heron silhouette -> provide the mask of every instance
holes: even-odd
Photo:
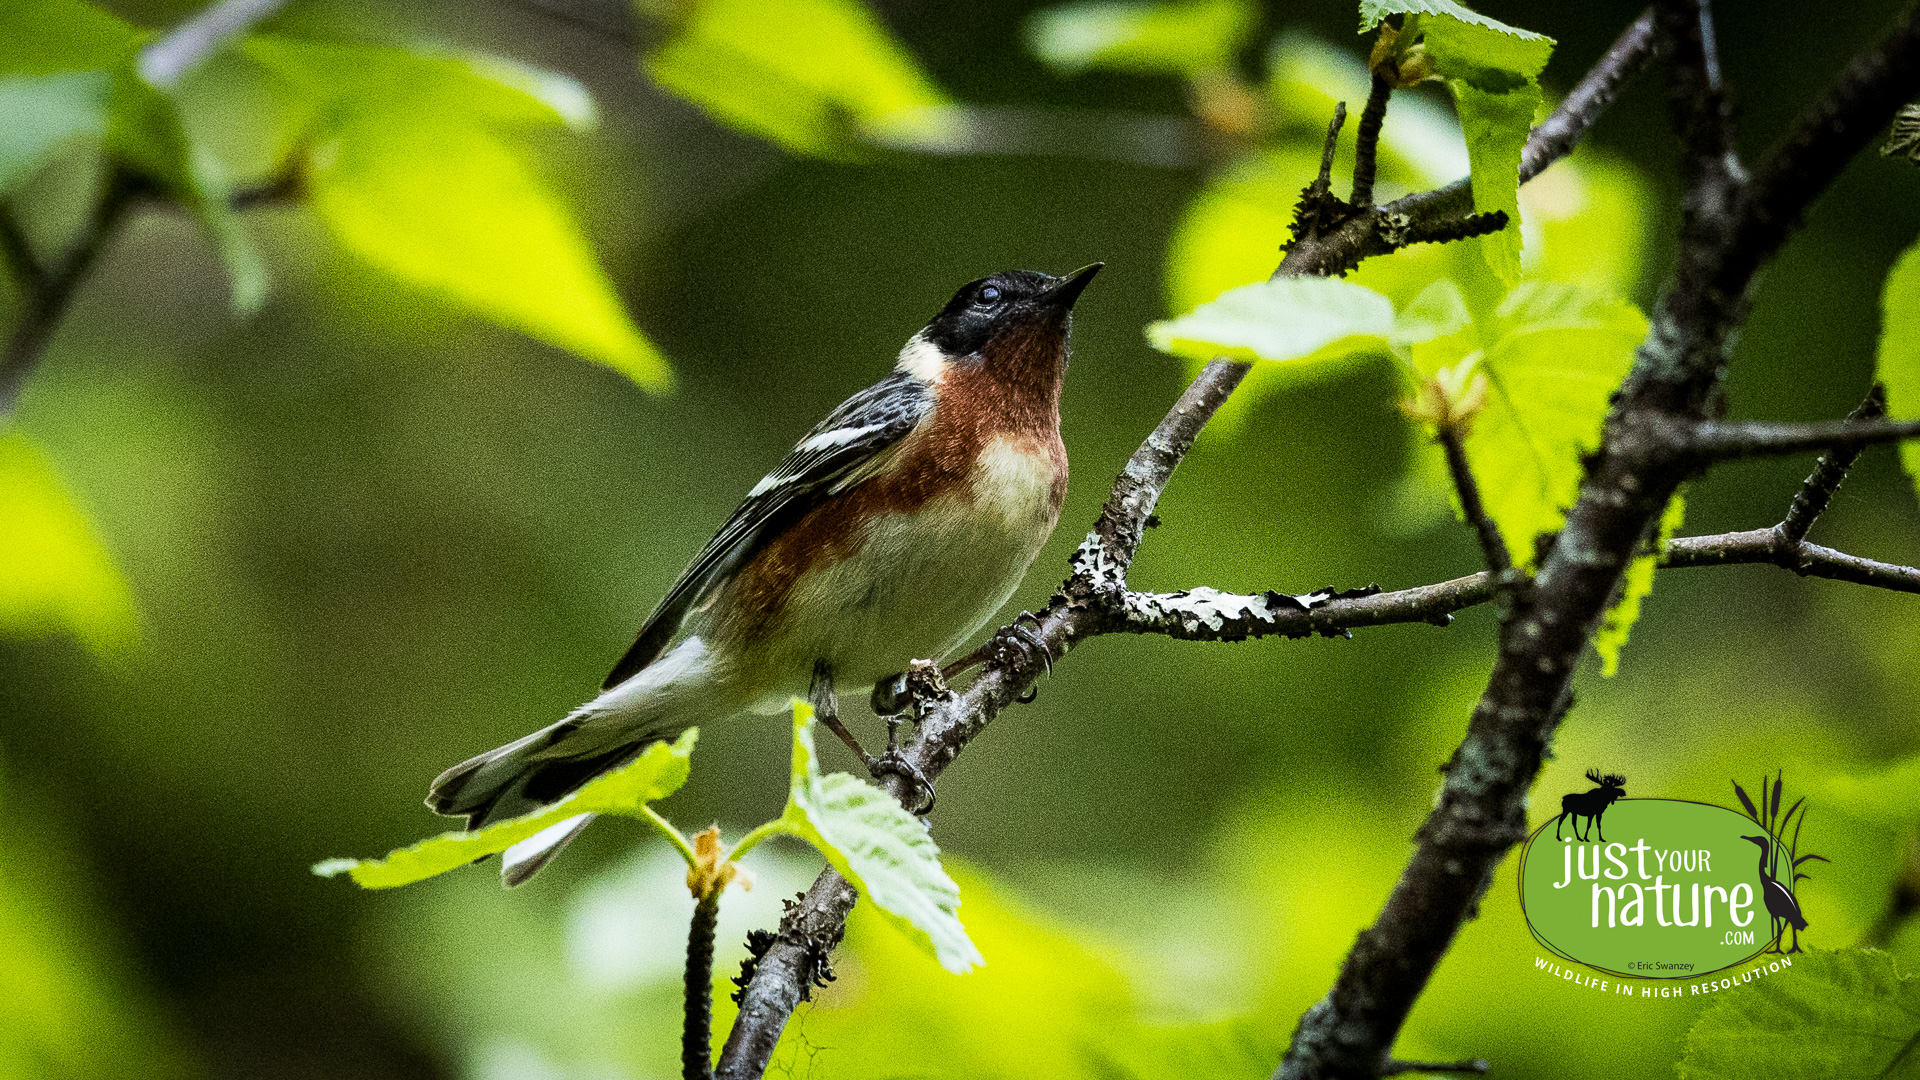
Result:
[[[1792,893],[1775,879],[1769,871],[1772,843],[1768,838],[1761,836],[1742,836],[1760,847],[1758,869],[1761,880],[1761,893],[1772,920],[1774,951],[1801,952],[1797,942],[1798,931],[1809,926]],[[1778,939],[1784,932],[1784,924],[1793,928],[1792,948],[1781,951]]]

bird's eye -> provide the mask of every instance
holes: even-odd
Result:
[[[979,293],[979,301],[985,304],[992,304],[998,302],[1002,295],[1001,290],[995,286],[989,285],[982,288]]]

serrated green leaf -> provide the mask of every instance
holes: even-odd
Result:
[[[1415,345],[1411,351],[1414,368],[1427,377],[1479,350],[1478,369],[1486,374],[1491,385],[1486,408],[1476,419],[1464,446],[1488,511],[1518,559],[1530,559],[1534,537],[1557,530],[1578,489],[1581,456],[1596,446],[1611,395],[1624,377],[1647,326],[1645,317],[1630,303],[1594,297],[1569,286],[1529,282],[1514,290],[1471,334],[1458,334]]]
[[[46,74],[68,70],[110,68],[130,61],[148,33],[104,10],[81,0],[9,0],[0,6],[0,74]]]
[[[1815,950],[1778,960],[1782,968],[1714,999],[1690,1029],[1678,1071],[1681,1080],[1803,1080],[1810,1077],[1853,1078],[1904,1078],[1920,1074],[1920,980],[1898,973],[1893,955],[1875,950],[1851,949],[1842,951]]]
[[[508,146],[485,128],[441,115],[388,113],[351,115],[329,130],[330,137],[317,147],[308,174],[309,202],[343,248],[368,264],[502,324],[616,369],[646,388],[663,391],[671,381],[666,361],[635,327],[575,221]]]
[[[109,72],[97,70],[0,78],[0,138],[0,196],[4,196],[35,173],[56,152],[73,141],[102,138],[107,129],[112,80]]]
[[[1617,675],[1620,654],[1640,613],[1643,600],[1653,589],[1658,560],[1658,555],[1647,554],[1635,557],[1624,576],[1619,600],[1606,612],[1601,626],[1594,638],[1594,646],[1601,660],[1603,678]],[[1670,540],[1683,522],[1685,514],[1684,497],[1677,492],[1669,502],[1658,526],[1656,548]]]
[[[1360,34],[1369,33],[1389,15],[1399,14],[1419,19],[1413,29],[1427,35],[1426,47],[1441,50],[1434,57],[1436,63],[1447,62],[1460,67],[1469,64],[1484,68],[1510,70],[1532,78],[1544,68],[1554,43],[1551,38],[1504,24],[1451,0],[1362,0],[1360,7]],[[1465,73],[1442,70],[1441,75]]]
[[[213,239],[228,270],[234,309],[244,313],[257,310],[267,295],[266,266],[231,206],[232,187],[213,153],[189,137],[172,97],[141,80],[130,68],[114,72],[107,145],[116,157],[157,181],[194,214]]]
[[[1555,43],[1552,38],[1503,24],[1448,0],[1420,0],[1406,6],[1423,8],[1413,29],[1423,36],[1426,49],[1441,77],[1466,79],[1494,89],[1515,79],[1535,79],[1548,63]]]
[[[1883,319],[1876,360],[1876,378],[1884,385],[1889,416],[1902,419],[1920,418],[1920,243],[1901,254],[1884,283],[1882,301]],[[1920,492],[1920,441],[1908,440],[1899,445],[1900,460]]]
[[[1521,153],[1542,100],[1536,79],[1549,60],[1555,43],[1551,38],[1502,24],[1450,0],[1367,0],[1361,4],[1362,33],[1370,31],[1391,13],[1405,16],[1397,38],[1403,51],[1422,53],[1449,90],[1466,137],[1476,213],[1506,212],[1508,228],[1481,238],[1480,246],[1494,272],[1510,287],[1519,279],[1521,242],[1517,176]]]
[[[820,849],[831,865],[859,890],[860,894],[929,949],[944,968],[958,974],[984,962],[958,918],[959,889],[939,863],[939,852],[924,823],[906,811],[892,795],[846,773],[820,775],[813,737],[814,711],[802,701],[794,704],[792,766],[789,799],[782,821],[789,831]]]
[[[939,107],[950,102],[892,35],[858,0],[703,0],[695,5],[675,34],[645,62],[647,70],[662,87],[704,109],[725,124],[776,143],[795,153],[833,158],[852,157],[865,127],[880,126],[891,144],[913,143],[915,127],[924,120],[928,140],[941,140],[945,122]]]
[[[1171,0],[1167,2],[1127,2],[1123,0],[1089,0],[1043,9],[1028,19],[1026,37],[1029,50],[1056,70],[1068,75],[1095,68],[1142,73],[1186,75],[1230,63],[1257,25],[1257,12],[1248,0]]]
[[[247,41],[245,53],[312,103],[310,162],[306,174],[309,201],[341,246],[363,262],[467,310],[619,371],[649,390],[664,390],[672,379],[666,361],[634,324],[574,218],[501,134],[506,129],[553,125],[590,126],[595,120],[591,97],[570,78],[493,57],[332,43],[261,34]]]
[[[1405,309],[1397,315],[1391,338],[1395,345],[1408,347],[1463,333],[1472,327],[1472,316],[1462,290],[1452,279],[1442,278],[1423,289]]]
[[[323,137],[330,125],[351,114],[402,112],[418,116],[445,116],[498,129],[562,125],[581,131],[597,123],[597,110],[590,95],[579,82],[562,74],[493,55],[467,52],[405,49],[364,44],[309,40],[285,35],[256,34],[242,44],[245,54],[309,101],[316,116],[316,137]]]
[[[583,814],[597,813],[638,818],[654,823],[643,811],[647,804],[671,795],[684,784],[690,771],[690,759],[698,734],[697,729],[687,729],[674,743],[656,742],[645,749],[632,763],[598,777],[565,798],[533,813],[492,823],[472,832],[448,832],[394,852],[379,860],[330,859],[313,866],[313,873],[327,878],[346,873],[358,884],[367,889],[392,888],[423,880],[500,852],[558,823]]]
[[[1281,362],[1300,361],[1342,361],[1366,354],[1384,352],[1396,325],[1391,300],[1368,288],[1336,278],[1288,277],[1235,288],[1182,316],[1149,324],[1145,334],[1159,350],[1196,361],[1220,357]]]
[[[1522,244],[1518,168],[1541,97],[1538,86],[1526,82],[1506,92],[1490,93],[1463,79],[1448,79],[1447,86],[1454,99],[1467,144],[1475,213],[1506,212],[1509,221],[1505,228],[1478,238],[1483,254],[1498,277],[1510,286],[1520,278]]]
[[[84,514],[75,506],[44,454],[23,432],[0,433],[0,637],[24,637],[55,633],[70,634],[97,654],[110,654],[131,645],[138,635],[131,591]]]

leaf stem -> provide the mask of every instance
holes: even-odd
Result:
[[[698,857],[688,839],[664,817],[647,804],[641,804],[640,810],[649,822],[668,839],[691,868],[697,869],[699,865]]]
[[[764,840],[775,835],[798,835],[784,814],[782,817],[766,822],[752,830],[741,839],[725,856],[724,862],[736,862]]]

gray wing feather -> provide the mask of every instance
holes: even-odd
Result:
[[[689,613],[704,604],[739,565],[787,525],[825,499],[865,479],[886,453],[925,418],[935,404],[932,388],[909,373],[899,371],[849,398],[803,438],[758,485],[679,577],[647,621],[634,644],[611,671],[602,688],[611,688],[652,664],[679,631]]]

